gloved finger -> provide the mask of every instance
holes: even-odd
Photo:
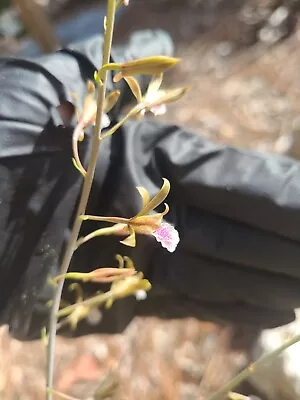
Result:
[[[194,208],[183,207],[177,207],[177,228],[179,229],[181,238],[181,248],[194,254],[211,258],[238,265],[240,269],[244,269],[254,268],[261,271],[267,271],[300,279],[300,267],[299,263],[300,255],[300,243],[272,233],[211,213],[202,211]]]
[[[151,260],[150,279],[153,283],[161,286],[172,292],[184,295],[192,299],[206,303],[228,305],[236,305],[245,304],[255,307],[264,307],[275,310],[291,310],[300,306],[300,280],[294,278],[290,278],[283,275],[264,272],[259,270],[236,265],[212,258],[201,257],[181,250],[179,246],[179,250],[172,254],[168,254],[164,250],[156,249]]]

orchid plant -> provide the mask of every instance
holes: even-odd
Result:
[[[126,218],[116,216],[112,217],[87,215],[86,210],[91,190],[101,142],[111,135],[118,133],[118,129],[130,118],[143,118],[148,111],[158,116],[166,111],[166,104],[177,100],[185,94],[187,88],[179,88],[168,90],[161,90],[164,73],[175,66],[181,60],[172,57],[160,56],[147,57],[121,63],[111,63],[110,59],[115,16],[116,11],[123,6],[129,7],[129,0],[107,0],[107,14],[104,21],[104,37],[102,65],[94,75],[94,81],[88,81],[86,94],[81,111],[76,109],[77,123],[72,137],[73,165],[83,177],[83,184],[78,207],[67,246],[63,257],[59,275],[51,280],[54,290],[49,328],[44,337],[47,347],[47,400],[51,400],[58,393],[53,387],[55,341],[57,329],[67,325],[75,330],[79,321],[100,312],[99,307],[109,308],[116,301],[128,296],[135,296],[137,300],[144,300],[152,285],[135,267],[129,257],[117,255],[118,266],[98,267],[88,273],[68,272],[73,255],[79,246],[84,246],[87,241],[105,235],[115,235],[123,237],[120,242],[125,246],[133,247],[137,246],[136,235],[147,235],[156,239],[167,251],[174,252],[179,242],[179,235],[175,228],[163,219],[170,207],[165,203],[163,212],[155,212],[156,208],[163,203],[170,191],[170,183],[165,177],[160,191],[151,198],[147,188],[137,187],[142,203],[141,209],[136,215]],[[118,101],[121,92],[116,89],[107,94],[107,83],[109,71],[114,71],[114,83],[124,78],[138,103],[117,123],[113,127],[108,115]],[[81,161],[77,144],[85,139],[85,130],[90,127],[94,128],[91,149],[87,165]],[[100,293],[85,299],[79,282],[111,283],[110,290]],[[61,298],[63,286],[66,279],[71,279],[78,282],[70,285],[70,289],[75,290],[77,294],[76,303],[64,305]],[[81,227],[85,220],[91,220],[109,224],[109,226],[100,228],[84,237],[79,237]],[[143,94],[135,75],[151,75],[151,81],[145,94]]]

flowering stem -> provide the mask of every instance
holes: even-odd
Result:
[[[94,231],[87,235],[79,239],[78,240],[76,245],[76,249],[77,248],[81,245],[94,238],[100,236],[114,235],[119,233],[121,228],[116,225],[113,225],[115,226],[105,228],[101,228],[95,231]]]
[[[95,306],[99,306],[104,303],[108,300],[112,298],[113,294],[111,291],[107,291],[109,292],[102,293],[91,298],[66,307],[60,310],[58,310],[56,318],[66,316],[73,312],[76,307],[81,306],[85,306],[90,307]]]
[[[264,355],[255,362],[246,368],[237,375],[219,390],[212,395],[206,400],[223,400],[227,396],[229,392],[254,373],[258,372],[261,368],[272,361],[278,356],[285,350],[295,344],[300,342],[300,334],[298,334],[285,342],[285,343],[278,348],[271,352]]]
[[[68,270],[70,263],[77,246],[77,241],[82,223],[80,216],[85,213],[91,189],[98,157],[100,142],[99,138],[101,133],[101,126],[103,111],[107,82],[107,72],[103,73],[103,85],[99,87],[97,102],[97,109],[96,122],[92,140],[91,153],[87,170],[75,219],[67,246],[63,258],[60,270],[60,274],[66,274]],[[58,284],[54,294],[53,303],[50,316],[49,327],[49,340],[47,350],[47,383],[46,400],[52,400],[54,369],[55,347],[55,343],[57,327],[57,318],[64,282],[63,278]],[[108,0],[107,7],[107,14],[106,29],[104,37],[104,44],[102,65],[109,64],[114,26],[116,0]]]
[[[147,291],[151,289],[151,284],[147,279],[143,279],[143,274],[135,271],[133,274],[131,274],[123,279],[118,279],[113,282],[110,290],[106,292],[102,293],[82,301],[81,299],[74,304],[66,307],[58,311],[57,318],[61,317],[65,317],[75,312],[77,307],[88,309],[95,307],[98,307],[104,303],[106,303],[106,307],[109,308],[115,300],[123,298],[132,295],[136,294],[140,290]]]

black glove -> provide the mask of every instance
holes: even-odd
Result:
[[[85,321],[80,324],[76,334],[84,334],[97,331],[116,332],[123,330],[134,315],[155,315],[167,318],[194,316],[198,318],[229,322],[236,321],[263,327],[271,327],[287,323],[294,318],[294,308],[300,305],[300,286],[298,260],[300,253],[299,213],[300,203],[299,164],[288,158],[252,153],[216,145],[180,128],[150,120],[129,122],[110,139],[103,142],[88,210],[88,214],[132,217],[140,208],[140,199],[135,187],[144,186],[153,195],[158,191],[165,176],[171,183],[171,192],[167,200],[171,210],[165,218],[179,229],[181,241],[175,253],[170,254],[151,237],[143,236],[138,238],[138,246],[133,250],[121,245],[116,237],[94,239],[77,249],[71,265],[71,271],[88,271],[100,266],[115,265],[114,254],[119,253],[131,256],[137,269],[143,270],[154,286],[145,301],[139,302],[132,298],[116,302],[110,311],[106,311],[99,327],[91,326]],[[67,100],[72,101],[71,92],[76,92],[82,102],[86,80],[91,78],[101,59],[100,40],[96,39],[33,62],[21,60],[3,60],[1,68],[0,113],[0,188],[1,204],[0,223],[1,235],[0,264],[1,274],[0,287],[1,323],[8,323],[12,334],[21,339],[38,337],[42,326],[46,323],[48,308],[44,305],[52,297],[46,278],[57,274],[65,240],[68,236],[82,181],[71,162],[71,128],[60,127],[56,107]],[[154,54],[171,54],[172,46],[168,37],[161,32],[146,32],[138,34],[125,46],[114,49],[112,59],[116,61]],[[98,227],[97,223],[85,222],[81,233],[85,234]],[[89,283],[84,288],[87,296],[100,287]],[[81,149],[83,155],[88,153],[90,141],[88,134]],[[125,95],[120,104],[127,102],[132,97]],[[119,117],[114,109],[113,121]],[[66,289],[64,297],[69,295]]]
[[[294,319],[293,308],[300,307],[300,270],[299,266],[300,248],[300,233],[298,228],[300,221],[300,164],[288,158],[245,151],[213,144],[205,139],[175,126],[161,124],[155,121],[131,122],[113,138],[113,142],[122,141],[123,161],[118,168],[119,177],[116,170],[107,176],[107,182],[115,182],[115,191],[109,198],[114,200],[108,212],[121,213],[120,205],[133,214],[135,210],[131,210],[132,198],[125,193],[133,193],[135,185],[141,184],[150,189],[153,194],[158,190],[163,176],[171,181],[171,192],[167,200],[172,212],[165,217],[180,231],[181,241],[175,253],[170,254],[152,241],[146,257],[144,252],[140,255],[142,264],[147,262],[146,270],[153,285],[148,300],[137,304],[137,313],[174,317],[190,316],[251,324],[263,327],[271,327],[287,323]]]

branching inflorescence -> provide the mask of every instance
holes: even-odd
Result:
[[[175,228],[163,219],[170,207],[164,201],[170,190],[170,182],[162,177],[162,186],[159,192],[151,199],[147,189],[143,187],[137,187],[141,200],[141,209],[136,215],[125,218],[116,216],[110,217],[85,214],[91,190],[101,142],[112,135],[118,133],[118,129],[129,119],[134,118],[141,119],[149,112],[156,116],[166,112],[166,104],[180,99],[187,90],[186,86],[169,90],[161,89],[164,73],[175,66],[180,60],[176,58],[157,55],[120,63],[110,63],[110,58],[116,11],[121,7],[129,5],[129,0],[107,0],[107,14],[104,21],[104,36],[102,65],[94,75],[94,81],[87,81],[87,90],[82,110],[77,112],[78,120],[73,135],[72,145],[74,166],[82,176],[83,182],[79,203],[60,269],[60,274],[52,280],[54,291],[48,332],[43,334],[47,347],[47,387],[46,394],[47,400],[52,400],[53,396],[74,400],[74,398],[58,392],[53,388],[55,342],[57,330],[63,326],[68,325],[75,330],[80,320],[91,317],[96,310],[101,319],[100,307],[108,308],[112,306],[113,302],[128,296],[135,296],[137,300],[143,300],[151,288],[151,283],[137,270],[129,257],[116,255],[118,266],[100,266],[88,273],[68,272],[72,258],[77,249],[90,240],[99,240],[99,237],[109,235],[120,236],[120,242],[125,246],[136,247],[136,235],[152,235],[167,251],[174,252],[179,242],[179,235]],[[210,397],[209,400],[220,400],[226,398],[237,400],[245,400],[249,398],[230,391],[250,375],[272,360],[288,347],[300,341],[300,335],[290,339],[275,351],[262,357],[239,374],[226,385]],[[110,72],[114,71],[114,83],[124,79],[136,100],[136,105],[112,127],[108,114],[118,102],[120,91],[116,90],[107,93],[107,79]],[[85,129],[94,126],[92,143],[87,165],[83,165],[79,155],[78,143],[85,140]],[[91,297],[85,299],[79,282],[112,283],[108,292],[98,293]],[[68,288],[77,292],[77,301],[73,304],[64,305],[61,298],[64,282],[67,278],[76,281]],[[82,224],[88,220],[109,224],[100,228],[83,237],[79,237]],[[135,75],[149,75],[151,79],[146,92],[143,94]],[[163,212],[155,212],[156,208],[163,203],[165,208]]]
[[[71,329],[76,329],[78,322],[88,317],[102,306],[109,308],[117,300],[132,295],[138,300],[144,299],[151,288],[151,283],[143,276],[142,272],[138,272],[129,257],[116,255],[118,266],[101,266],[88,273],[68,272],[72,258],[76,250],[90,240],[99,240],[99,236],[115,235],[120,236],[120,242],[125,246],[136,247],[136,235],[151,235],[165,248],[171,252],[175,251],[179,240],[179,234],[173,226],[164,221],[164,216],[169,212],[169,207],[165,202],[165,210],[159,213],[154,210],[164,202],[170,190],[170,182],[162,177],[163,184],[159,192],[151,199],[147,189],[143,187],[137,187],[142,203],[141,209],[136,215],[126,218],[116,217],[106,217],[86,214],[86,209],[91,190],[101,142],[112,135],[117,134],[119,128],[130,118],[143,118],[147,112],[158,116],[166,111],[166,104],[177,100],[185,94],[187,87],[165,90],[161,89],[164,73],[175,66],[181,60],[177,58],[162,56],[152,56],[121,63],[110,63],[110,58],[116,11],[123,6],[129,6],[129,0],[107,0],[107,14],[104,21],[104,36],[102,65],[94,75],[94,81],[87,81],[87,90],[81,112],[77,112],[78,120],[73,135],[72,145],[74,166],[82,176],[83,184],[78,207],[67,246],[63,257],[59,275],[52,280],[54,291],[48,334],[44,335],[47,345],[47,400],[52,400],[54,394],[58,394],[53,387],[55,341],[57,329],[68,324]],[[114,83],[124,79],[136,100],[136,105],[111,128],[108,114],[118,102],[120,91],[116,90],[107,93],[107,79],[112,70],[115,74]],[[74,283],[69,287],[78,294],[76,303],[62,307],[62,290],[66,278],[81,282],[111,283],[110,290],[84,299],[79,283]],[[85,130],[92,126],[94,127],[90,154],[86,165],[81,161],[77,144],[85,139]],[[79,237],[81,227],[87,219],[109,224],[100,228],[83,237]],[[135,75],[147,75],[151,77],[147,92],[143,94]]]

